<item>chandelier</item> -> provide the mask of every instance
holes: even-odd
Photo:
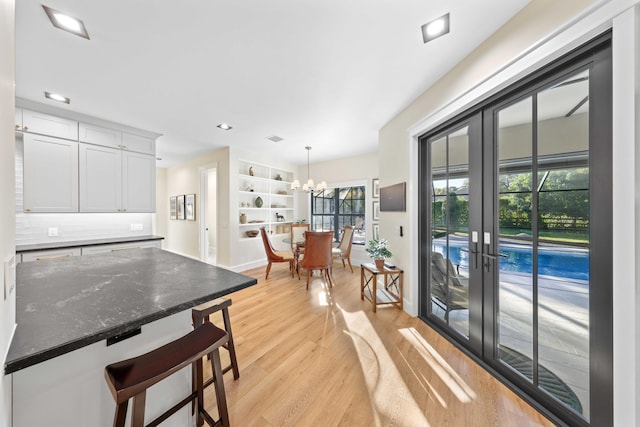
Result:
[[[322,191],[326,189],[327,185],[325,181],[321,182],[314,186],[314,181],[310,178],[309,169],[310,169],[309,164],[309,153],[312,148],[311,146],[306,146],[305,148],[307,151],[307,179],[308,177],[307,183],[303,185],[302,189],[306,192]],[[291,185],[291,189],[296,190],[300,189],[300,182],[296,178]]]

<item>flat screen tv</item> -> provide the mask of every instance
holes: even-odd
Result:
[[[406,182],[400,183],[385,187],[380,187],[380,211],[391,211],[402,212],[406,211]]]

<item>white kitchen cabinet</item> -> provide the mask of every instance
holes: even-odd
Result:
[[[123,243],[103,245],[89,246],[82,248],[82,255],[88,255],[101,254],[131,250],[145,248],[156,248],[161,249],[161,242],[157,240],[152,241],[144,241]]]
[[[22,110],[22,130],[25,132],[34,133],[62,138],[74,140],[78,141],[78,122],[73,120],[26,109]]]
[[[122,132],[114,129],[89,124],[80,122],[79,125],[79,139],[80,141],[113,148],[122,148]]]
[[[78,212],[78,142],[25,133],[24,138],[24,212]]]
[[[81,143],[79,143],[79,196],[80,212],[120,212],[122,208],[122,151],[117,149]]]
[[[80,143],[79,152],[79,194],[80,212],[155,212],[155,157],[148,155],[88,144]]]
[[[38,112],[26,101],[15,109],[16,130],[23,133],[25,140],[24,163],[24,212],[155,212],[155,134],[98,119],[81,118],[67,111],[60,111],[60,116]]]
[[[103,146],[141,153],[155,155],[155,139],[118,130],[100,126],[80,122],[79,127],[79,141]]]
[[[122,176],[123,180],[122,195],[122,209],[126,212],[155,212],[155,198],[156,192],[155,185],[156,177],[155,156],[126,151],[122,151]]]
[[[151,138],[125,132],[122,132],[122,149],[124,150],[154,155],[155,157],[155,140]]]
[[[22,262],[41,261],[51,260],[56,259],[66,258],[74,256],[81,256],[81,249],[78,247],[69,248],[57,249],[38,251],[26,252],[22,254]]]
[[[23,109],[19,107],[15,107],[15,129],[19,131],[23,130],[22,129],[22,124],[23,118],[22,120],[23,113]]]

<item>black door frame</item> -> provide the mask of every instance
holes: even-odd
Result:
[[[419,289],[419,317],[474,359],[500,380],[556,423],[581,426],[596,425],[610,425],[613,421],[613,362],[612,235],[612,97],[611,32],[609,31],[486,100],[462,114],[434,128],[419,138],[419,224],[420,246]],[[476,158],[482,158],[482,180],[472,185],[491,189],[497,195],[496,169],[486,167],[487,161],[496,165],[496,156],[493,112],[505,105],[530,95],[567,75],[589,67],[590,115],[589,128],[590,186],[590,270],[589,324],[590,344],[590,422],[588,423],[548,394],[527,384],[522,378],[505,368],[495,356],[495,321],[496,293],[492,286],[496,278],[494,268],[483,274],[480,296],[470,294],[470,337],[469,343],[440,320],[430,315],[430,292],[429,288],[430,268],[430,234],[431,217],[429,145],[427,141],[454,129],[478,114],[482,115],[483,152],[472,154]],[[497,237],[497,197],[493,197],[494,203],[481,203],[482,228],[472,227],[470,218],[470,230],[489,230]],[[493,238],[486,250],[495,255],[497,238]],[[470,338],[481,337],[480,344]],[[470,176],[473,162],[470,151]],[[477,316],[472,317],[472,313],[480,313],[480,322]]]

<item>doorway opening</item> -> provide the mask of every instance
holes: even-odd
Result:
[[[207,166],[201,168],[201,193],[200,198],[201,202],[200,207],[200,260],[212,265],[217,265],[217,181],[217,164]]]

